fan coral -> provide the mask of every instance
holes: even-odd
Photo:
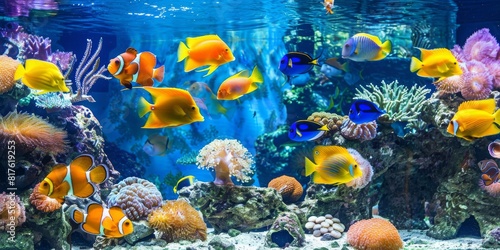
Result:
[[[112,189],[107,199],[107,203],[109,207],[116,206],[120,207],[124,211],[128,218],[135,221],[144,218],[154,209],[160,206],[162,202],[162,196],[161,194],[154,184],[144,179],[133,177],[129,177],[112,186]]]
[[[14,140],[18,149],[23,147],[27,150],[39,149],[43,152],[48,153],[57,154],[65,152],[67,148],[67,140],[66,142],[67,133],[52,125],[36,115],[31,115],[24,113],[11,112],[4,117],[0,117],[0,141],[6,145],[6,142],[10,140]]]
[[[156,229],[162,233],[162,238],[169,242],[176,242],[184,240],[194,241],[198,239],[205,241],[207,238],[207,227],[197,210],[192,207],[189,203],[184,200],[178,200],[174,201],[167,201],[163,206],[152,211],[148,216],[148,220],[152,228]]]
[[[484,99],[488,98],[491,93],[493,86],[493,77],[486,72],[482,73],[464,73],[462,76],[465,84],[462,85],[461,92],[462,96],[467,100],[477,100]]]
[[[281,176],[273,179],[269,182],[268,187],[276,189],[280,195],[281,195],[284,202],[287,203],[292,203],[298,200],[299,200],[303,193],[303,189],[301,184],[293,177],[292,177],[284,175]]]
[[[0,231],[14,231],[16,227],[20,226],[26,221],[25,208],[18,195],[8,194],[4,192],[0,194]]]
[[[41,194],[38,189],[38,188],[40,184],[39,182],[34,188],[29,198],[30,203],[38,210],[45,212],[52,212],[59,209],[61,207],[61,203],[60,203],[55,199],[51,198],[48,196]]]
[[[346,186],[351,187],[358,189],[365,187],[371,180],[373,176],[373,168],[370,163],[366,159],[361,156],[359,152],[351,148],[347,148],[348,151],[353,157],[358,164],[362,172],[362,176],[351,181],[347,183],[346,182]]]
[[[348,119],[346,119],[342,125],[341,128],[341,132],[340,132],[343,137],[350,140],[355,140],[357,139],[361,141],[371,140],[371,139],[375,138],[376,135],[377,125],[376,121],[361,124],[357,124]]]
[[[349,229],[347,233],[347,242],[356,249],[373,250],[397,250],[403,248],[403,243],[397,230],[392,223],[384,219],[378,218],[374,218],[366,220],[361,220],[353,224]]]
[[[472,34],[466,41],[463,47],[463,52],[467,60],[474,60],[483,61],[489,59],[496,59],[499,52],[500,48],[495,38],[490,34],[489,29],[486,28],[479,30]]]
[[[253,174],[252,166],[253,162],[252,156],[244,146],[236,140],[226,139],[222,140],[216,139],[204,146],[200,151],[197,157],[196,157],[198,168],[214,168],[216,176],[214,182],[217,185],[234,185],[231,179],[231,176],[235,176],[240,182],[247,182],[252,179],[251,175]]]
[[[4,93],[10,90],[14,86],[16,82],[14,79],[14,74],[19,64],[20,64],[19,61],[13,59],[7,56],[1,54],[0,59],[0,94]]]

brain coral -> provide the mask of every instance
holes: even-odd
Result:
[[[303,193],[303,189],[301,184],[294,178],[289,176],[283,175],[281,176],[271,180],[268,185],[269,188],[273,188],[277,190],[281,195],[285,203],[292,203],[298,200],[299,200]]]
[[[65,152],[67,148],[67,141],[65,140],[67,136],[66,132],[52,125],[38,116],[24,113],[11,112],[2,118],[0,115],[0,142],[7,146],[7,141],[14,140],[16,146],[16,150],[22,147],[29,151],[30,150],[38,149],[43,152],[57,154]]]
[[[352,225],[347,233],[347,242],[356,249],[371,250],[397,250],[403,248],[403,243],[397,230],[392,223],[387,220],[379,218],[371,218],[373,219],[361,220]]]
[[[38,210],[45,212],[52,212],[60,208],[62,206],[61,205],[57,200],[45,195],[40,193],[38,190],[40,183],[34,187],[33,191],[30,195],[29,200],[32,205]]]
[[[153,183],[143,179],[135,177],[129,177],[112,186],[112,190],[107,199],[107,203],[109,207],[114,206],[119,206],[126,214],[128,218],[135,221],[147,217],[150,212],[161,205],[162,201],[162,196],[160,192]]]
[[[236,140],[226,139],[222,140],[216,139],[203,147],[196,158],[198,168],[214,168],[216,173],[216,179],[214,180],[214,184],[219,185],[234,185],[230,177],[235,176],[240,182],[247,182],[252,179],[251,175],[253,174],[252,166],[253,162],[252,156],[244,146]]]
[[[7,194],[4,192],[0,194],[0,230],[11,231],[16,230],[14,229],[22,224],[26,221],[25,208],[23,204],[17,195],[13,195]],[[13,221],[11,217],[15,218]]]
[[[0,94],[4,93],[10,90],[15,85],[14,74],[20,62],[9,57],[1,54],[0,59]]]
[[[148,219],[151,226],[161,232],[162,232],[162,238],[169,242],[177,242],[181,240],[187,240],[194,241],[198,239],[205,241],[207,237],[207,227],[197,210],[192,207],[189,203],[184,200],[177,200],[175,201],[168,201],[161,207],[154,210],[149,214]]]

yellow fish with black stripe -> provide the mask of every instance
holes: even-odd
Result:
[[[471,141],[475,139],[500,133],[500,109],[495,111],[496,105],[495,99],[484,99],[486,100],[471,101],[467,101],[460,104],[457,111],[447,127],[447,132],[465,140]]]

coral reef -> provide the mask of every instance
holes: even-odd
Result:
[[[61,208],[61,203],[55,199],[42,194],[38,191],[38,190],[40,183],[33,188],[33,192],[30,194],[29,198],[30,204],[32,204],[38,210],[45,212],[52,212]]]
[[[351,148],[347,148],[348,151],[358,164],[362,172],[362,176],[351,181],[347,183],[346,182],[346,186],[356,188],[358,189],[367,186],[368,184],[372,179],[374,173],[373,172],[373,168],[369,162],[364,158],[361,156],[359,152]]]
[[[0,195],[0,231],[15,231],[16,228],[21,226],[26,220],[26,216],[24,204],[23,204],[18,196],[14,194],[10,194],[3,192]]]
[[[4,55],[0,55],[0,94],[2,94],[12,89],[14,86],[16,82],[14,79],[14,74],[18,66],[19,65],[20,65],[19,61],[13,59],[9,57]]]
[[[403,243],[397,230],[392,223],[387,220],[379,218],[373,218],[366,220],[361,220],[351,225],[347,233],[347,239],[350,245],[356,249],[375,250],[398,250],[403,248]]]
[[[273,179],[269,182],[268,187],[276,189],[280,195],[281,195],[284,202],[287,203],[292,203],[298,201],[301,197],[303,193],[303,189],[301,184],[293,177],[292,177],[284,175],[281,176]]]
[[[331,214],[327,214],[324,216],[310,216],[307,223],[304,226],[306,229],[316,237],[320,237],[327,234],[331,235],[333,238],[337,239],[341,238],[344,231],[345,227],[338,218],[334,218]]]
[[[162,201],[162,196],[154,184],[146,180],[136,177],[129,177],[112,186],[112,190],[107,198],[107,204],[109,207],[113,206],[117,206],[122,209],[129,219],[136,220],[145,219],[151,211],[160,206]]]
[[[367,123],[357,124],[348,119],[346,119],[342,124],[340,132],[343,137],[350,140],[359,140],[362,142],[367,140],[371,140],[376,137],[377,131],[377,122],[375,121],[369,122]]]
[[[341,116],[333,113],[321,112],[314,112],[306,119],[308,120],[317,122],[321,124],[322,125],[327,125],[328,129],[328,131],[323,137],[333,136],[338,130],[339,132],[342,125],[348,118],[347,116]]]
[[[252,166],[254,162],[252,156],[244,146],[236,140],[225,139],[223,140],[215,139],[201,149],[196,159],[198,168],[214,168],[216,176],[214,183],[217,185],[234,185],[231,179],[232,175],[242,182],[247,182],[252,179],[251,175],[253,174]]]
[[[196,210],[184,200],[178,200],[174,201],[167,201],[160,207],[154,210],[149,214],[148,219],[151,227],[161,232],[162,234],[161,238],[165,239],[168,242],[176,242],[184,240],[194,241],[198,239],[205,241],[207,237],[207,227],[197,210]]]
[[[266,246],[270,247],[274,247],[285,248],[290,246],[293,247],[303,247],[305,240],[305,235],[302,229],[301,224],[298,218],[294,213],[288,212],[283,212],[278,215],[275,221],[274,221],[266,235]]]
[[[46,109],[62,109],[69,108],[72,104],[67,94],[52,92],[50,92],[45,94],[36,96],[35,101],[35,103],[36,107]]]
[[[269,188],[264,188],[239,186],[216,185],[213,183],[197,182],[193,185],[179,190],[179,196],[186,198],[195,208],[199,208],[205,218],[214,228],[218,232],[226,232],[230,229],[236,229],[242,231],[249,231],[271,225],[276,217],[281,212],[286,211],[286,206],[282,201],[280,196],[275,189]]]

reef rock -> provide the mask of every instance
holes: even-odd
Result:
[[[246,232],[254,229],[258,229],[272,224],[277,215],[287,209],[280,196],[275,189],[243,186],[218,186],[210,182],[197,182],[193,185],[179,190],[179,196],[187,198],[194,207],[199,208],[204,216],[217,232],[226,232],[230,229],[235,229]]]
[[[305,235],[298,217],[294,213],[288,212],[284,212],[279,214],[277,218],[272,225],[270,229],[266,235],[266,246],[273,247],[278,247],[283,248],[287,246],[302,247],[305,241]]]

